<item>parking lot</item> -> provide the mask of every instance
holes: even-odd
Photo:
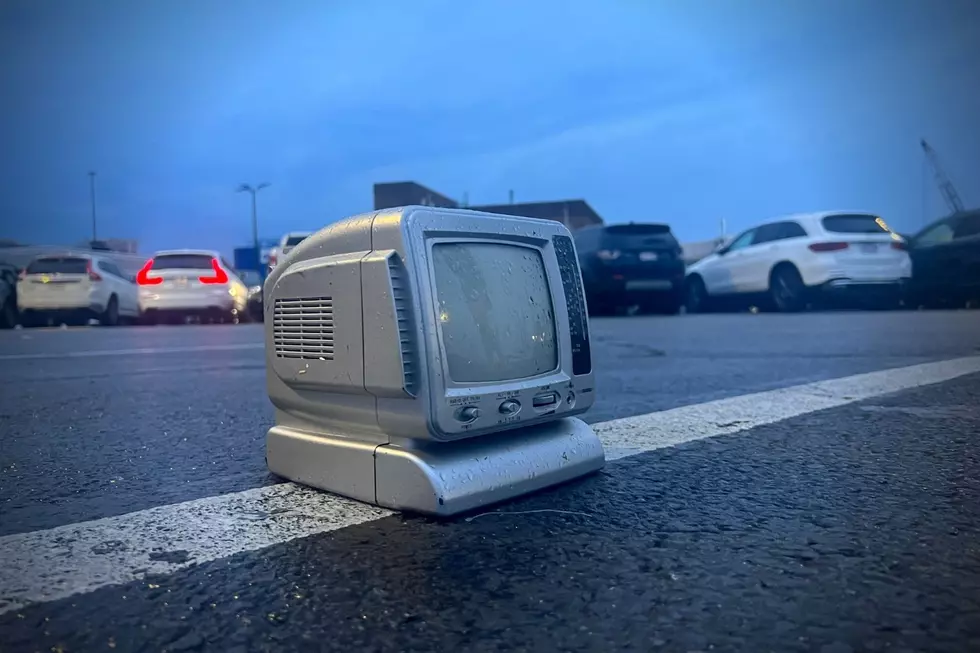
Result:
[[[283,483],[266,472],[262,444],[274,413],[266,395],[262,324],[18,330],[0,332],[0,651],[142,650],[259,650],[312,648],[337,651],[744,650],[763,651],[978,650],[980,643],[980,414],[980,311],[898,311],[601,318],[591,321],[599,400],[584,418],[597,426],[611,462],[597,476],[445,522],[396,514]]]

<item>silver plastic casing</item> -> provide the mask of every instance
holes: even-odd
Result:
[[[497,468],[492,490],[477,496],[453,496],[431,479],[412,489],[380,476],[388,458],[418,469],[403,469],[401,476],[429,476],[455,470],[439,469],[441,459],[458,461],[459,453],[478,446],[487,461],[491,438],[520,459],[519,441],[542,437],[565,442],[574,431],[576,451],[585,451],[584,465],[573,458],[554,483],[601,467],[601,445],[584,422],[568,419],[589,409],[595,398],[586,304],[573,240],[567,228],[558,222],[435,207],[407,207],[358,215],[325,227],[292,250],[267,278],[264,290],[265,332],[268,395],[276,409],[276,425],[269,433],[266,452],[271,470],[288,478],[388,507],[447,514],[519,494],[532,485],[550,484],[548,474],[534,483],[521,482],[523,470],[510,468],[511,480]],[[531,377],[488,383],[458,383],[450,377],[438,305],[432,248],[439,243],[501,243],[536,250],[543,261],[554,319],[558,364],[553,370]],[[508,313],[521,320],[521,305]],[[547,458],[547,442],[536,447]],[[468,492],[480,494],[477,482]]]

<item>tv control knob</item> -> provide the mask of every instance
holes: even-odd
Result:
[[[462,422],[469,422],[477,419],[480,415],[480,408],[473,406],[468,406],[460,409],[457,413],[457,419]]]
[[[506,415],[513,415],[519,412],[521,408],[521,404],[517,401],[513,400],[505,400],[500,404],[499,409],[499,413]]]

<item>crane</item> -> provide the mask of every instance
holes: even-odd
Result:
[[[964,206],[954,186],[941,167],[938,156],[934,149],[922,138],[921,146],[929,163],[932,168],[935,180],[944,199],[953,214],[964,212]]]

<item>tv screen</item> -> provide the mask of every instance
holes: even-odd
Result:
[[[438,243],[433,246],[432,264],[434,268],[438,314],[449,377],[456,383],[508,381],[536,376],[554,371],[559,366],[555,321],[550,289],[542,256],[537,249],[508,244],[467,242],[463,243]]]

